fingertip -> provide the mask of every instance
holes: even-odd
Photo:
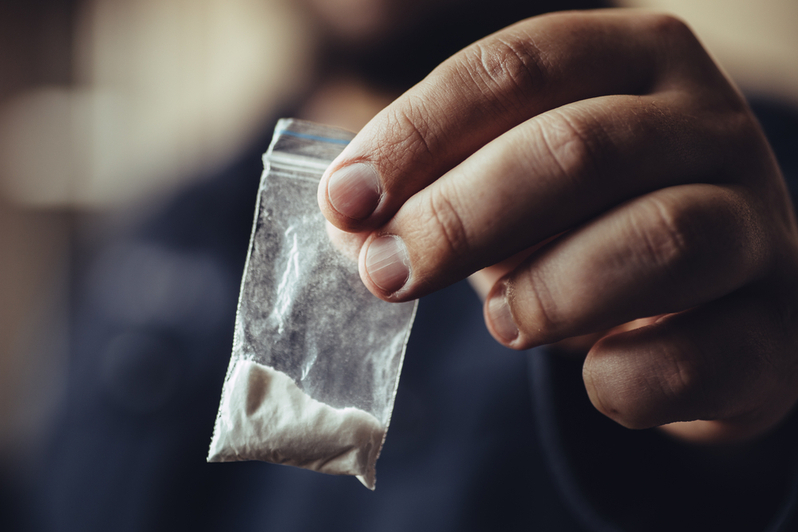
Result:
[[[508,285],[505,281],[498,281],[490,291],[483,306],[485,320],[489,331],[496,340],[507,347],[518,349],[523,349],[519,345],[520,332],[514,317],[510,306]]]
[[[706,407],[701,397],[712,384],[707,379],[707,369],[676,341],[667,323],[649,319],[650,324],[630,330],[606,335],[590,349],[583,366],[583,381],[591,402],[597,410],[620,425],[633,430],[647,429],[676,421],[695,419],[700,415],[700,409]]]
[[[400,236],[388,234],[372,233],[365,241],[361,247],[358,264],[361,279],[372,294],[386,301],[393,302],[403,302],[418,297],[411,294],[412,267],[407,247]]]
[[[395,235],[381,235],[371,240],[368,244],[365,254],[364,266],[370,280],[386,295],[391,295],[401,290],[406,284],[410,277],[410,262],[407,248],[401,238]]]
[[[361,222],[367,219],[378,207],[382,194],[382,185],[378,171],[370,163],[362,162],[357,162],[338,168],[327,177],[326,184],[326,194],[329,205],[338,214],[355,222]]]
[[[597,363],[598,352],[595,345],[589,352],[583,365],[582,373],[583,383],[589,399],[594,408],[603,415],[626,428],[636,430],[648,428],[654,426],[647,422],[634,407],[640,401],[630,400],[626,393],[629,389],[618,382],[624,380],[624,375],[627,371],[623,363],[610,357],[603,357],[600,363]]]

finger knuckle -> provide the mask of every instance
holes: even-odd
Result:
[[[681,19],[673,15],[665,13],[653,13],[648,16],[648,23],[645,29],[652,39],[653,45],[662,52],[656,60],[662,63],[663,67],[667,70],[675,69],[681,72],[688,65],[696,61],[703,66],[704,74],[713,70],[707,68],[712,64],[711,60],[707,63],[707,57],[703,46],[687,23]]]
[[[513,36],[503,36],[476,43],[464,51],[457,67],[467,83],[472,83],[496,106],[504,110],[514,111],[519,114],[525,114],[531,94],[545,84],[548,70],[545,60],[545,56],[534,44],[531,40]]]
[[[638,233],[637,261],[647,268],[666,273],[673,280],[681,284],[691,269],[691,251],[694,247],[695,235],[689,214],[674,203],[655,198],[649,198],[647,203],[640,212],[643,219],[633,220],[629,226]]]
[[[393,163],[395,169],[402,168],[406,160],[428,160],[434,156],[434,133],[435,129],[430,122],[430,116],[432,116],[423,102],[408,95],[403,106],[396,106],[389,108],[388,113],[383,139],[391,139],[390,141],[380,143],[378,147],[384,165]]]
[[[710,119],[709,132],[714,138],[723,140],[726,153],[730,154],[726,161],[727,174],[731,179],[741,183],[763,182],[769,180],[780,172],[775,167],[775,161],[771,153],[768,141],[745,99],[735,92],[731,92],[714,106],[707,109]]]
[[[653,13],[647,15],[647,19],[641,19],[641,23],[646,24],[648,32],[664,44],[670,47],[687,45],[692,47],[698,43],[694,33],[685,21],[671,14],[663,13]]]
[[[541,146],[544,151],[543,156],[549,159],[557,170],[552,177],[559,181],[559,187],[568,184],[575,190],[580,189],[583,194],[593,183],[597,183],[602,168],[607,166],[614,150],[602,125],[588,116],[554,111],[547,114],[538,123],[538,127],[533,130],[534,135],[538,137],[536,145]]]
[[[444,251],[447,256],[460,257],[468,255],[470,247],[470,237],[454,198],[439,187],[430,189],[428,205],[428,210],[431,223],[424,225],[425,229],[435,240],[438,246],[446,247]]]

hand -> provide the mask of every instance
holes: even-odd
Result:
[[[596,342],[585,359],[583,377],[591,401],[602,412],[627,427],[642,428],[682,421],[666,429],[683,438],[712,442],[745,439],[762,433],[782,419],[798,400],[798,286],[798,230],[778,166],[745,101],[714,64],[687,27],[671,17],[635,11],[612,10],[548,15],[526,20],[479,41],[455,55],[374,118],[335,161],[320,182],[319,203],[328,220],[343,231],[361,233],[360,271],[363,281],[375,295],[389,301],[406,301],[437,290],[480,270],[496,279],[485,302],[485,318],[492,335],[505,346],[520,349],[620,327]],[[622,325],[642,317],[646,325],[631,329]]]

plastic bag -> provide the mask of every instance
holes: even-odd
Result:
[[[387,433],[405,350],[417,303],[387,303],[370,294],[358,276],[356,261],[333,246],[317,204],[316,193],[321,174],[354,135],[348,132],[290,118],[280,120],[267,153],[237,312],[233,348],[207,461],[261,460],[302,467],[326,473],[354,475],[369,488],[374,490],[376,461]]]

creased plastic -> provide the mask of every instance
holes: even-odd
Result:
[[[387,303],[373,296],[360,281],[355,260],[333,246],[317,204],[316,193],[321,174],[353,136],[348,132],[290,118],[279,121],[271,145],[266,153],[253,230],[239,300],[232,353],[208,457],[208,461],[264,460],[308,468],[327,473],[356,475],[370,490],[374,488],[376,463],[390,420],[406,345],[415,314],[416,303]]]

